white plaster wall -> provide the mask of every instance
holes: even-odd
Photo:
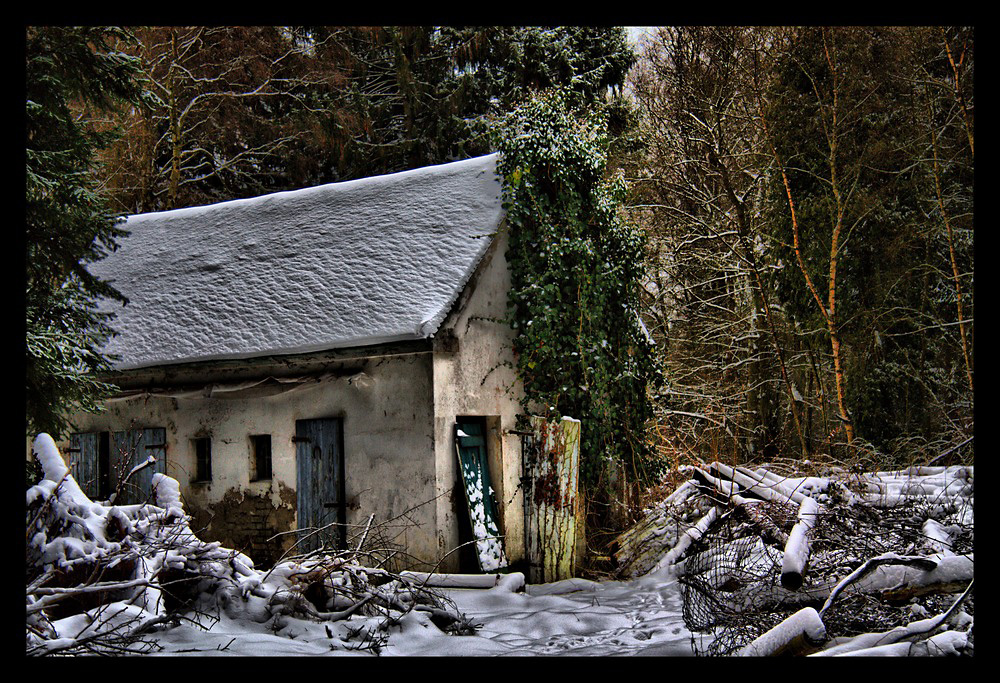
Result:
[[[457,416],[487,416],[487,439],[492,481],[500,511],[508,560],[515,562],[524,558],[523,499],[519,486],[521,471],[520,435],[507,433],[516,428],[515,422],[523,389],[516,377],[512,346],[513,332],[506,323],[507,294],[510,286],[510,275],[506,259],[507,233],[504,224],[467,290],[465,301],[461,300],[443,324],[439,337],[449,328],[458,339],[458,351],[452,352],[437,348],[433,362],[434,386],[434,423],[438,486],[442,490],[450,488],[457,479],[457,458],[454,441],[454,425]],[[451,519],[455,514],[467,514],[460,492],[459,505],[449,505],[443,496],[438,513],[443,547],[456,547],[459,541],[457,523]]]
[[[346,366],[363,369],[367,380],[357,383],[338,378],[273,396],[241,399],[141,397],[109,402],[106,413],[75,415],[77,432],[112,431],[138,427],[165,427],[167,431],[167,473],[179,480],[185,501],[192,508],[210,509],[233,490],[269,495],[275,507],[294,499],[296,480],[294,433],[296,419],[340,417],[344,420],[347,522],[361,526],[372,512],[381,521],[405,513],[412,522],[398,523],[399,543],[412,555],[444,572],[458,570],[458,514],[466,514],[463,491],[454,489],[458,480],[453,428],[457,415],[487,416],[490,473],[497,495],[509,561],[516,562],[524,557],[520,435],[513,434],[522,390],[514,372],[511,329],[504,323],[510,279],[506,260],[507,238],[503,225],[479,268],[435,337],[434,351],[395,352],[371,358],[352,350],[353,358],[339,362],[337,354],[319,359],[273,359],[171,367],[132,372],[132,386],[180,386],[285,375],[315,374]],[[272,481],[250,482],[250,434],[272,434]],[[191,439],[209,434],[213,441],[213,482],[194,484],[195,456]],[[452,332],[459,343],[452,351],[444,341]]]
[[[412,526],[396,521],[399,540],[409,553],[431,564],[438,560],[441,553],[436,529],[438,508],[433,498],[436,480],[433,421],[431,400],[432,358],[429,351],[363,360],[365,377],[361,380],[333,379],[272,396],[248,399],[143,397],[109,402],[105,414],[79,414],[74,418],[80,432],[119,430],[134,427],[165,427],[167,432],[166,472],[179,481],[186,506],[206,509],[217,503],[232,489],[268,494],[276,506],[281,504],[282,486],[294,502],[296,468],[294,436],[296,420],[336,416],[343,419],[348,524],[363,525],[373,513],[378,523],[409,511]],[[250,434],[272,434],[272,481],[250,482]],[[212,482],[195,484],[195,453],[190,439],[203,435],[212,437]]]

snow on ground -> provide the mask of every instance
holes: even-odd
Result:
[[[388,631],[388,640],[379,653],[383,656],[501,656],[558,655],[591,656],[624,655],[691,656],[690,632],[683,626],[680,589],[674,580],[644,578],[625,582],[595,582],[576,579],[554,583],[526,586],[524,592],[511,592],[509,581],[491,589],[439,589],[481,628],[472,636],[447,635],[433,625],[426,613],[411,612]],[[270,626],[246,620],[235,620],[223,615],[208,631],[186,623],[155,635],[162,655],[211,655],[262,656],[313,655],[370,656],[363,638],[341,639],[353,630],[376,627],[382,618],[357,618],[328,625],[290,618],[276,633]]]
[[[522,573],[500,574],[492,588],[457,588],[459,576],[400,574],[354,564],[355,554],[283,562],[270,571],[256,570],[247,556],[198,539],[190,530],[175,480],[156,474],[153,501],[146,505],[114,506],[85,497],[47,434],[35,440],[34,451],[44,471],[43,481],[27,490],[28,587],[26,591],[26,648],[35,654],[125,651],[172,655],[345,655],[350,656],[693,655],[692,635],[683,622],[683,599],[676,566],[668,561],[713,515],[693,506],[689,529],[672,528],[655,509],[622,546],[647,566],[628,580],[596,582],[579,578],[525,587]],[[827,647],[818,654],[972,654],[972,615],[959,608],[972,589],[973,467],[928,468],[902,473],[878,473],[859,483],[861,493],[840,490],[830,481],[765,481],[767,472],[750,473],[729,468],[728,480],[719,479],[727,467],[717,463],[700,475],[743,507],[761,506],[781,486],[788,502],[799,496],[797,526],[815,517],[820,504],[850,508],[862,501],[869,512],[923,498],[906,516],[922,533],[898,555],[895,540],[842,579],[844,562],[823,569],[822,554],[813,553],[811,572],[828,581],[826,602],[819,611],[802,610],[752,642],[748,652],[781,651],[800,632]],[[937,616],[910,600],[915,621],[896,626],[896,610],[857,637],[827,611],[844,586],[880,591],[966,584],[965,592],[950,605],[931,605]],[[760,576],[745,586],[759,603],[778,580]],[[762,517],[747,514],[758,545],[763,546]],[[663,504],[689,501],[692,487],[681,487]],[[780,547],[771,551],[770,566],[782,567]],[[786,559],[790,548],[808,547],[791,539],[783,543]],[[168,606],[164,587],[170,585],[174,608]],[[634,548],[638,532],[651,542]],[[752,491],[762,495],[756,503],[742,496]],[[878,545],[861,549],[871,555]]]
[[[164,474],[154,475],[154,499],[147,505],[116,506],[90,500],[81,492],[49,435],[40,435],[33,446],[45,476],[26,492],[29,584],[26,593],[26,650],[34,655],[124,652],[175,655],[528,655],[691,654],[690,635],[683,625],[680,590],[670,574],[602,583],[578,579],[526,587],[523,573],[499,574],[492,588],[437,587],[431,596],[426,575],[392,573],[351,564],[352,556],[287,561],[268,571],[255,569],[247,556],[198,539],[190,529],[180,501],[177,482]],[[334,591],[330,600],[304,596],[310,588]],[[370,601],[381,608],[367,615],[360,608]]]

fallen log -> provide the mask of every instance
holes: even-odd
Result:
[[[616,573],[623,577],[632,577],[646,574],[669,549],[674,546],[692,518],[697,521],[699,509],[711,502],[699,495],[701,490],[695,480],[688,480],[665,499],[651,507],[639,522],[616,539],[614,557],[617,567]]]
[[[760,501],[747,501],[743,504],[742,509],[747,515],[760,529],[762,538],[774,544],[783,547],[787,545],[789,539],[789,535],[777,526],[770,516],[761,510],[759,506],[767,504]]]
[[[959,655],[968,645],[968,633],[948,630],[925,639],[914,642],[905,641],[847,652],[838,656],[853,657],[859,656],[864,657],[907,656],[905,657]],[[816,656],[824,654],[820,651]]]
[[[937,585],[971,580],[974,567],[973,554],[960,556],[954,555],[943,557],[938,561],[930,557],[916,556],[902,556],[892,552],[870,559],[841,580],[833,587],[819,612],[821,616],[826,612],[840,593],[850,584],[857,584],[862,592],[896,591],[905,586],[928,588]],[[908,575],[906,570],[909,566],[916,569]]]
[[[837,596],[850,586],[852,592],[868,595],[895,602],[898,596],[935,593],[953,593],[961,591],[973,578],[974,564],[973,555],[952,555],[936,559],[932,557],[911,557],[888,554],[870,561],[842,579],[804,585],[794,592],[779,585],[752,586],[727,594],[725,602],[733,612],[760,610],[765,611],[774,607],[823,606],[817,611],[823,619]]]
[[[685,530],[674,547],[659,560],[650,573],[669,571],[670,567],[678,560],[692,543],[701,539],[709,527],[716,521],[718,514],[718,507],[712,507],[698,522],[695,526]]]
[[[819,505],[815,500],[809,497],[805,497],[800,504],[797,521],[789,535],[785,547],[780,581],[783,586],[791,590],[795,590],[802,586],[804,573],[809,559],[810,547],[810,534],[819,513]]]
[[[497,585],[500,575],[496,574],[463,574],[431,573],[411,571],[402,571],[399,576],[419,586],[457,588],[492,588]]]
[[[826,629],[816,610],[811,607],[806,607],[792,615],[738,651],[737,656],[774,656],[805,655],[817,651],[827,640]]]
[[[865,633],[837,643],[817,653],[817,656],[832,656],[850,654],[857,654],[877,648],[884,647],[900,641],[917,639],[929,637],[941,626],[946,623],[951,616],[970,594],[974,582],[970,581],[961,596],[944,612],[933,617],[912,622],[904,626],[899,626],[886,632],[878,633]],[[878,652],[872,651],[867,654],[896,654],[892,652]]]
[[[757,479],[744,472],[718,462],[711,464],[710,469],[714,469],[722,475],[745,489],[768,500],[774,500],[791,501],[799,505],[806,496],[802,493],[794,490],[789,486],[781,482],[764,480],[764,478]]]

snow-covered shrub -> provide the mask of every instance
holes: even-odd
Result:
[[[34,442],[33,452],[44,473],[40,482],[26,491],[26,650],[32,654],[118,651],[122,649],[141,652],[152,645],[141,636],[178,613],[204,602],[201,597],[215,593],[223,585],[239,585],[238,577],[254,566],[248,557],[214,543],[205,543],[194,535],[181,505],[178,482],[162,474],[153,475],[154,504],[113,506],[89,499],[76,482],[49,435],[41,433]]]
[[[360,550],[287,559],[266,572],[255,569],[253,561],[243,553],[200,540],[189,528],[190,518],[184,513],[178,481],[160,473],[153,476],[153,501],[138,505],[113,505],[90,500],[77,484],[50,437],[44,433],[35,440],[34,453],[44,472],[41,482],[27,490],[26,521],[26,651],[30,654],[141,653],[158,647],[152,633],[185,618],[198,623],[218,621],[220,612],[233,619],[269,624],[276,632],[287,628],[292,618],[335,623],[357,617],[361,625],[354,629],[344,626],[345,639],[361,639],[359,648],[377,652],[392,628],[414,612],[445,632],[458,635],[475,632],[475,627],[442,595],[416,581],[381,568],[366,567],[359,563],[365,553]]]

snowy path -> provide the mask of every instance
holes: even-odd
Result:
[[[599,583],[576,580],[527,587],[526,593],[500,595],[490,591],[453,591],[452,595],[461,610],[483,625],[479,635],[504,648],[496,654],[519,655],[692,655],[689,634],[681,619],[681,596],[677,583],[650,579]]]
[[[550,655],[597,656],[620,655],[691,655],[690,634],[682,623],[680,587],[672,580],[646,578],[625,582],[592,582],[577,579],[550,584],[528,585],[525,592],[515,593],[505,589],[451,589],[445,591],[474,622],[483,626],[475,636],[448,636],[432,625],[425,613],[410,613],[391,632],[382,656],[515,656]],[[164,649],[158,654],[223,655],[363,655],[336,636],[344,621],[330,638],[323,624],[293,619],[277,633],[250,620],[235,620],[224,617],[209,632],[185,624],[159,634],[156,641]]]

